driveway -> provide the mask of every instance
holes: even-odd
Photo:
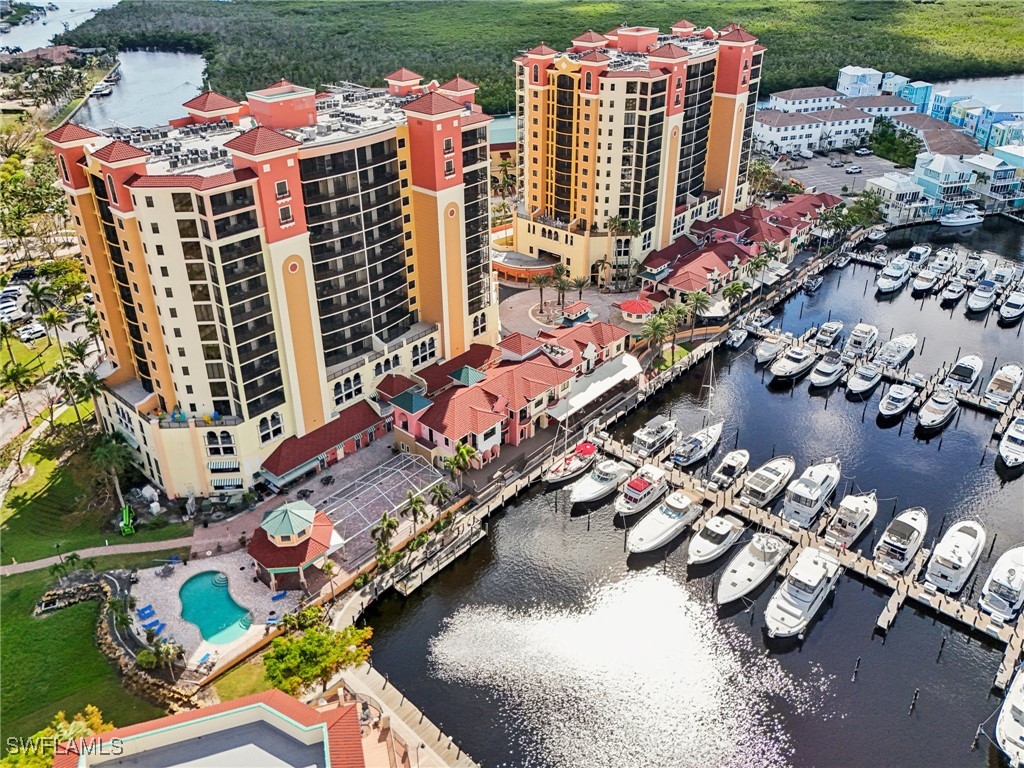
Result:
[[[809,187],[813,186],[816,192],[825,192],[841,196],[843,186],[848,187],[850,192],[863,192],[867,179],[879,177],[896,169],[892,162],[873,155],[857,158],[852,152],[846,155],[834,154],[829,157],[816,157],[812,160],[799,160],[800,165],[806,163],[806,168],[795,170],[787,170],[784,163],[774,169],[783,180],[793,178]],[[845,174],[845,168],[853,165],[859,165],[863,170],[861,174]],[[830,168],[827,163],[834,158],[839,158],[844,164],[844,168]]]

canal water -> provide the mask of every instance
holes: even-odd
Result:
[[[905,606],[885,640],[872,631],[889,595],[846,575],[802,643],[765,641],[762,613],[775,584],[762,586],[748,611],[742,605],[716,609],[712,598],[715,578],[728,558],[687,573],[685,536],[666,553],[626,558],[623,531],[609,503],[587,515],[569,515],[561,495],[536,487],[491,521],[489,538],[409,598],[387,597],[366,614],[374,630],[374,665],[484,766],[886,766],[978,766],[999,764],[994,748],[983,738],[976,752],[970,749],[978,723],[986,722],[991,734],[1000,698],[989,690],[1002,650],[984,638],[966,635],[926,612]],[[1024,538],[1024,479],[994,462],[993,419],[967,409],[939,438],[918,439],[912,415],[901,425],[877,425],[878,391],[865,404],[848,400],[841,389],[827,397],[810,395],[806,381],[779,391],[765,385],[748,349],[716,353],[714,411],[726,424],[718,456],[737,444],[750,450],[754,466],[777,454],[794,454],[800,469],[828,455],[841,456],[845,488],[875,489],[881,501],[874,529],[856,545],[866,551],[896,510],[921,505],[929,510],[929,545],[942,524],[972,516],[983,522],[995,551],[979,565],[975,596],[998,555]],[[928,373],[968,351],[984,356],[986,382],[993,362],[1024,358],[1018,329],[966,318],[962,307],[943,310],[937,298],[916,300],[907,289],[889,301],[875,299],[873,268],[854,265],[827,273],[825,284],[815,296],[794,295],[779,320],[794,333],[832,317],[851,326],[862,319],[880,327],[880,338],[915,330],[924,346],[910,360],[910,370]],[[686,430],[697,430],[705,419],[707,362],[614,431],[622,439],[655,413],[672,414]],[[972,242],[1019,260],[1024,229],[993,216],[971,234],[908,230],[902,237],[909,244],[926,234]]]

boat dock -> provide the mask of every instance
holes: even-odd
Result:
[[[394,582],[394,588],[405,597],[409,596],[427,581],[456,559],[469,550],[475,544],[487,535],[487,530],[478,520],[469,530],[461,534],[458,539],[446,545],[435,555],[431,557],[419,567],[413,570]]]

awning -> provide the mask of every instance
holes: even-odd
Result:
[[[642,367],[636,358],[628,354],[622,354],[613,360],[603,363],[593,372],[577,379],[573,382],[569,394],[547,409],[548,416],[557,420],[563,420],[589,405],[620,383],[636,378],[642,371]]]
[[[239,461],[235,460],[233,461],[214,461],[208,462],[208,469],[213,471],[222,470],[239,470]]]
[[[241,489],[243,486],[243,482],[241,478],[213,478],[211,483],[214,488],[234,488]]]

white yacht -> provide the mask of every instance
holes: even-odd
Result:
[[[749,452],[741,449],[728,452],[711,475],[708,486],[713,492],[723,491],[730,487],[746,469],[749,463]]]
[[[722,605],[745,596],[752,592],[774,573],[782,561],[793,548],[781,538],[772,534],[762,532],[754,534],[750,542],[738,552],[728,564],[719,579],[716,589],[716,603]]]
[[[804,293],[809,295],[815,293],[822,285],[824,281],[824,276],[817,272],[809,277],[803,286]]]
[[[783,456],[773,458],[754,471],[744,484],[740,499],[741,503],[759,507],[767,507],[783,490],[795,472],[796,466],[795,459],[791,456]]]
[[[103,97],[111,95],[113,91],[113,84],[102,81],[92,87],[90,95],[96,97]]]
[[[1013,284],[1020,276],[1023,268],[1015,263],[1007,260],[1000,260],[994,267],[991,279],[1000,287],[1006,287]]]
[[[967,282],[970,282],[983,279],[988,271],[989,264],[988,260],[976,252],[972,252],[968,257],[958,273],[958,277]]]
[[[853,374],[847,381],[847,394],[855,396],[861,396],[869,394],[879,383],[882,377],[882,372],[881,367],[873,363],[865,363],[856,367]]]
[[[940,275],[945,275],[957,265],[957,257],[954,250],[947,248],[941,248],[937,251],[935,259],[929,268],[934,272]]]
[[[832,347],[839,338],[844,326],[843,321],[829,321],[821,325],[812,342],[818,346],[827,347]]]
[[[939,220],[940,225],[946,227],[961,227],[974,225],[982,222],[983,218],[977,210],[971,206],[970,206],[942,215]]]
[[[732,515],[725,514],[712,517],[700,531],[690,540],[687,557],[687,565],[697,565],[711,562],[727,552],[740,537],[744,530],[744,521]]]
[[[966,305],[967,312],[984,312],[991,308],[996,299],[996,285],[994,281],[988,280],[981,280],[968,297]]]
[[[704,428],[678,441],[676,448],[670,457],[670,461],[677,466],[684,467],[691,465],[707,457],[714,449],[721,437],[724,422],[719,421]]]
[[[913,333],[907,333],[895,337],[883,344],[874,358],[875,363],[892,368],[896,368],[902,365],[914,351],[917,345],[918,337]]]
[[[884,294],[896,292],[906,284],[911,277],[911,263],[903,258],[896,258],[883,268],[876,281],[876,288],[879,293]]]
[[[953,418],[959,409],[959,405],[954,393],[947,389],[939,387],[922,405],[918,413],[918,428],[925,430],[939,430],[948,424]]]
[[[1024,291],[1012,291],[1007,295],[1002,304],[999,311],[999,320],[1008,324],[1018,320],[1024,315]]]
[[[955,278],[946,286],[941,295],[942,302],[954,304],[960,300],[967,292],[967,287],[965,282],[959,278]]]
[[[596,445],[589,441],[583,441],[577,445],[573,451],[555,464],[544,474],[543,479],[549,483],[565,482],[578,477],[585,473],[593,464],[599,456]]]
[[[925,582],[949,594],[956,594],[962,590],[983,553],[986,537],[985,529],[978,522],[967,520],[953,524],[942,537],[933,550],[925,574]]]
[[[843,361],[841,353],[835,350],[829,350],[816,365],[812,371],[809,378],[811,386],[820,387],[830,386],[840,379],[846,372],[846,366]]]
[[[842,570],[839,562],[833,554],[813,547],[806,547],[799,554],[795,563],[783,582],[772,596],[765,609],[765,623],[769,637],[789,637],[798,636],[802,638],[809,624],[837,583]]]
[[[998,452],[1005,465],[1012,468],[1024,464],[1024,416],[1019,415],[1011,421],[1000,441]]]
[[[996,742],[999,748],[1009,759],[1010,765],[1014,768],[1024,765],[1024,668],[1018,667],[1004,698],[995,727]]]
[[[970,392],[973,388],[979,377],[983,367],[983,361],[981,357],[976,355],[966,355],[959,359],[945,379],[943,385],[957,392],[961,391]]]
[[[798,378],[811,369],[817,360],[816,356],[810,349],[803,347],[791,347],[783,356],[777,357],[771,365],[769,371],[775,380],[784,381]]]
[[[787,488],[780,516],[793,527],[806,528],[812,525],[834,492],[841,478],[841,463],[839,457],[830,457],[808,467],[797,480],[790,483]]]
[[[737,328],[730,331],[727,337],[725,344],[726,346],[734,349],[740,347],[746,340],[748,338],[749,332],[746,328]]]
[[[998,369],[989,381],[984,392],[985,401],[997,407],[1008,404],[1019,391],[1024,380],[1024,366],[1019,362],[1011,362],[1003,365]]]
[[[879,226],[874,226],[869,229],[866,235],[867,239],[872,242],[879,242],[885,238],[887,234],[886,230]]]
[[[920,244],[911,247],[903,257],[908,262],[913,266],[922,266],[927,262],[932,253],[932,247],[926,244]]]
[[[746,318],[745,325],[748,329],[758,328],[762,328],[769,324],[774,319],[774,315],[764,309],[759,309],[748,314]]]
[[[793,340],[793,336],[788,333],[783,334],[772,334],[764,338],[755,346],[754,351],[755,360],[759,364],[765,364],[775,359]]]
[[[583,504],[599,501],[615,491],[621,482],[626,479],[632,471],[632,467],[628,463],[610,459],[606,459],[597,463],[588,475],[576,481],[571,488],[570,500],[572,504]]]
[[[624,518],[640,513],[648,509],[660,500],[668,492],[669,486],[665,471],[653,465],[643,465],[629,481],[624,488],[616,498],[614,504],[614,511]]]
[[[876,495],[873,491],[865,494],[847,495],[842,499],[835,514],[829,522],[824,533],[825,542],[839,549],[848,549],[869,528],[877,514],[878,507]]]
[[[891,386],[879,403],[878,409],[881,416],[887,418],[894,418],[900,416],[912,405],[917,394],[917,390],[912,386],[905,384],[898,384]]]
[[[910,565],[921,546],[927,529],[928,519],[926,510],[922,507],[914,507],[904,511],[895,517],[886,528],[874,551],[874,560],[884,571],[894,574],[900,574]]]
[[[940,277],[939,273],[930,268],[924,268],[915,277],[912,283],[912,291],[920,293],[929,292],[934,289]]]
[[[647,458],[657,453],[674,437],[676,430],[676,421],[659,414],[651,419],[642,427],[634,433],[631,449],[641,458]]]
[[[675,491],[644,516],[628,531],[626,543],[628,552],[636,554],[655,550],[671,542],[703,513],[702,498],[694,491]]]
[[[834,263],[834,266],[839,269],[843,269],[848,266],[852,259],[852,254],[847,251],[839,256]]]
[[[1024,545],[1019,545],[1008,550],[998,558],[983,587],[979,603],[980,609],[1004,622],[1014,621],[1024,604]]]
[[[852,331],[844,347],[842,357],[845,362],[852,362],[866,356],[875,346],[878,336],[878,327],[863,323],[858,323]]]

